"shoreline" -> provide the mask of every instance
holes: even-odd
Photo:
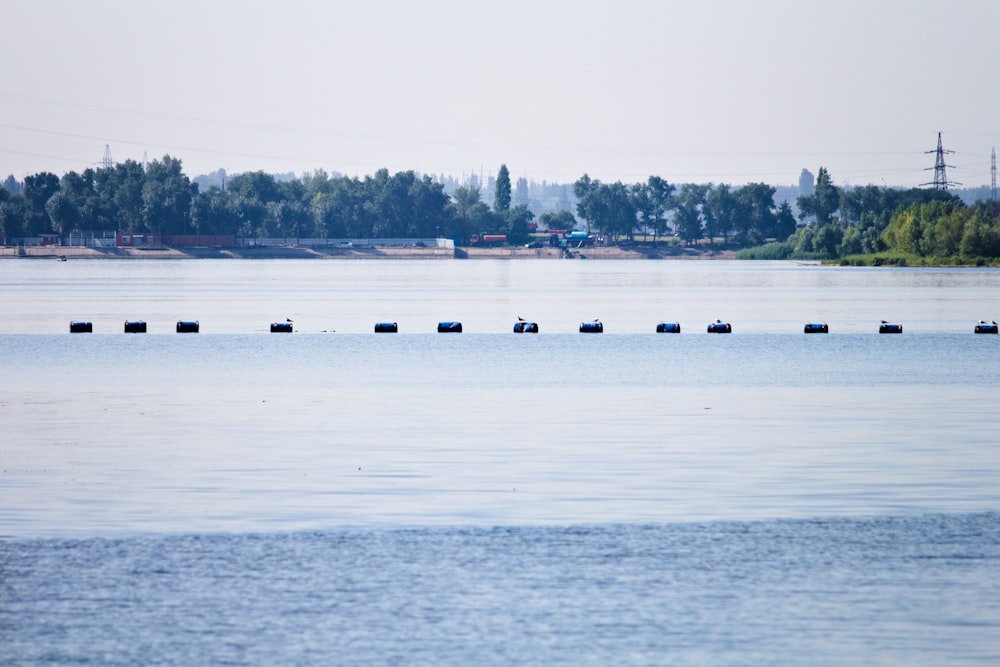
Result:
[[[237,259],[262,260],[285,259],[349,260],[393,259],[397,260],[551,259],[564,259],[571,258],[560,248],[488,247],[461,247],[453,249],[446,248],[414,247],[316,248],[289,246],[215,248],[199,247],[171,248],[132,248],[120,247],[104,249],[63,246],[32,246],[23,248],[23,256],[16,247],[0,247],[0,259],[99,260],[143,259],[176,260],[205,259]],[[699,247],[672,246],[634,248],[615,246],[573,249],[569,251],[573,258],[583,259],[638,260],[734,260],[735,250]]]

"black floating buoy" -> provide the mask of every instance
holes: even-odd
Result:
[[[707,333],[722,333],[727,334],[732,332],[732,328],[730,323],[724,323],[720,320],[716,320],[716,322],[709,324],[707,328]]]
[[[436,330],[440,333],[462,333],[462,322],[449,321],[451,322],[440,322]]]
[[[80,321],[71,321],[69,327],[70,333],[93,333],[93,327],[92,322]]]
[[[289,321],[284,322],[274,322],[270,324],[270,333],[293,333],[293,323]]]
[[[147,333],[147,326],[146,321],[124,321],[124,333]]]
[[[539,333],[539,325],[535,322],[531,322],[520,320],[513,325],[513,333]]]
[[[579,326],[579,333],[603,333],[604,329],[603,324],[598,320],[593,320],[595,321],[581,323]]]
[[[998,334],[999,329],[996,320],[989,323],[982,320],[975,326],[974,333],[977,334]]]
[[[199,333],[199,321],[178,321],[176,325],[176,333]]]
[[[395,322],[379,322],[374,325],[374,333],[398,333],[398,324]]]
[[[679,323],[675,322],[659,322],[656,327],[656,333],[681,333],[681,327]]]
[[[878,330],[879,334],[903,334],[903,328],[901,324],[882,321]]]
[[[829,333],[829,329],[828,324],[824,323],[808,323],[804,325],[804,333],[808,334]]]

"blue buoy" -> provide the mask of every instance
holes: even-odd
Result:
[[[681,327],[679,323],[675,322],[659,322],[656,327],[656,333],[681,333]]]
[[[604,329],[603,324],[598,320],[593,320],[595,321],[581,323],[579,327],[579,333],[603,333]]]
[[[520,320],[513,325],[513,333],[539,333],[539,325],[534,322],[529,322],[522,320]]]
[[[374,333],[398,333],[398,324],[395,322],[379,322],[374,325]]]
[[[879,328],[879,334],[903,334],[903,328],[901,324],[895,323],[890,323],[883,321]]]
[[[829,326],[825,323],[807,323],[804,327],[804,333],[809,334],[825,333],[829,333]]]
[[[462,333],[462,322],[441,322],[438,324],[437,331],[440,333]]]
[[[707,330],[708,333],[720,333],[728,334],[732,332],[732,328],[730,323],[724,323],[720,320],[717,321],[708,325]]]
[[[270,324],[270,333],[293,333],[293,323],[287,321],[285,322],[274,322]]]
[[[992,321],[991,324],[981,320],[975,327],[974,333],[979,334],[998,334],[998,325],[996,321]]]
[[[145,321],[125,321],[124,326],[124,333],[147,333],[147,325]]]
[[[69,327],[70,333],[92,333],[93,329],[92,322],[78,321],[71,321]]]
[[[176,333],[199,333],[199,321],[178,321],[176,325]]]

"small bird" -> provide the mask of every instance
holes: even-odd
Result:
[[[882,325],[883,324],[887,324],[888,322],[885,320],[881,320]]]
[[[286,322],[291,323],[293,322],[293,320],[289,318],[286,318]]]
[[[520,316],[517,316],[518,321],[521,322],[525,322],[526,320]]]

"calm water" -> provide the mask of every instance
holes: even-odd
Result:
[[[1000,337],[971,335],[975,321],[1000,317],[1000,270],[844,269],[782,263],[531,261],[184,261],[0,262],[2,377],[0,394],[0,638],[5,664],[885,664],[996,664],[1000,655],[1000,451],[997,377]],[[509,329],[518,315],[540,322],[542,334],[513,336]],[[718,317],[733,324],[733,336],[709,336],[703,327]],[[265,334],[269,321],[294,319],[296,335]],[[580,336],[577,325],[598,317],[605,323],[604,336]],[[177,319],[198,319],[202,335],[172,334]],[[148,335],[120,334],[124,319],[146,319]],[[882,318],[903,323],[903,336],[875,335]],[[68,321],[93,320],[95,335],[68,335]],[[462,335],[432,334],[442,320],[463,321]],[[831,335],[804,336],[806,321],[828,321]],[[662,320],[682,322],[680,336],[651,333]],[[373,323],[399,321],[401,335],[374,335]]]

